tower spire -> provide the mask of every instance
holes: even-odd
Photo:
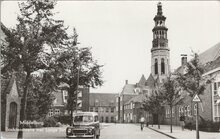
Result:
[[[162,3],[160,2],[158,2],[157,7],[157,15],[162,15],[163,14],[162,9]]]
[[[157,13],[154,18],[155,25],[153,29],[152,28],[153,33],[152,50],[151,48],[152,61],[151,66],[151,72],[155,80],[158,77],[160,77],[160,79],[164,79],[168,74],[170,70],[170,64],[169,59],[170,61],[169,55],[169,51],[167,33],[168,29],[165,24],[166,18],[163,14],[162,9],[162,3],[160,2],[158,2],[157,7]]]

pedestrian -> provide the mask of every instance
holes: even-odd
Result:
[[[185,116],[182,114],[180,117],[180,122],[182,130],[184,130],[185,122]]]
[[[141,130],[143,130],[144,122],[145,122],[145,118],[142,116],[140,120],[141,126]]]

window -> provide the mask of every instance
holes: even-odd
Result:
[[[78,99],[77,102],[78,106],[76,107],[81,108],[82,106],[82,100]]]
[[[111,113],[115,112],[114,111],[114,107],[111,108]]]
[[[218,104],[220,104],[219,100],[215,100],[214,103],[214,120],[217,121],[215,122],[220,121],[220,105]]]
[[[93,107],[90,107],[90,112],[93,112]]]
[[[106,107],[106,113],[110,112],[109,111],[108,107]]]
[[[187,106],[188,116],[191,116],[191,112],[190,105]]]
[[[161,74],[165,74],[165,67],[164,58],[162,58],[161,61]]]
[[[64,103],[67,103],[68,96],[68,92],[65,90],[63,90],[63,99]]]
[[[53,113],[53,109],[49,109],[49,115],[48,113],[49,117],[50,117],[54,115]]]
[[[184,111],[182,106],[179,106],[179,118],[183,113],[184,115]]]
[[[170,118],[170,109],[167,109],[167,118]]]
[[[218,93],[219,90],[220,92],[220,82],[214,82],[214,86],[213,91],[214,91],[214,95],[217,95]]]
[[[82,97],[82,91],[78,91],[78,95],[77,93],[78,97]]]
[[[98,112],[98,107],[95,107],[95,112]]]
[[[101,119],[101,122],[104,122],[104,117],[102,115]]]
[[[155,72],[154,70],[155,74],[158,74],[158,61],[159,60],[155,59],[154,67],[155,69],[154,68]]]
[[[167,107],[166,112],[166,118],[169,118],[169,109]]]
[[[60,113],[60,109],[55,109],[55,115],[59,115]]]
[[[172,117],[174,117],[175,112],[175,108],[173,106],[172,111]]]

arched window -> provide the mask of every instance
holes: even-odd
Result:
[[[190,105],[187,106],[188,116],[191,116],[191,110]]]
[[[165,67],[164,58],[162,58],[161,61],[161,74],[165,74]]]
[[[197,113],[197,104],[194,104],[194,115],[198,114]]]
[[[155,59],[154,67],[155,73],[156,74],[158,74],[158,61],[159,60]]]

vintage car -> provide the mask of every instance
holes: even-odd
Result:
[[[98,118],[98,114],[95,112],[78,112],[73,115],[73,126],[67,127],[66,132],[66,137],[69,138],[89,138],[98,139],[100,135],[100,126]]]

